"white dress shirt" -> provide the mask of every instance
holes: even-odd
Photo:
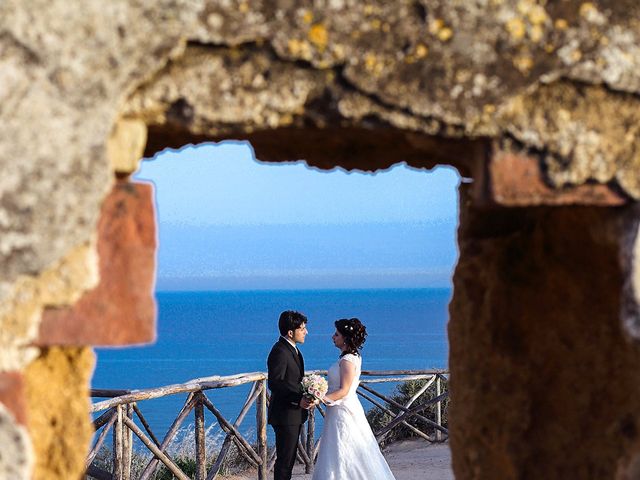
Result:
[[[298,352],[298,350],[296,345],[295,342],[291,341],[288,337],[282,336],[280,337],[284,339],[296,350],[297,354]]]

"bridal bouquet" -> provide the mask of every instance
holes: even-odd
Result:
[[[302,390],[304,395],[315,400],[321,400],[327,392],[328,388],[327,382],[322,376],[315,374],[308,374],[303,377],[302,382]]]

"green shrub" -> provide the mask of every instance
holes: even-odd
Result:
[[[195,458],[187,457],[179,457],[173,459],[175,464],[186,474],[189,478],[194,479],[196,474],[196,463]],[[176,478],[169,470],[165,465],[161,464],[161,466],[155,475],[153,480],[172,480]]]
[[[219,475],[226,476],[237,474],[243,472],[252,467],[239,450],[235,444],[232,444],[227,453],[220,469]],[[173,459],[176,464],[189,478],[194,479],[196,472],[196,462],[194,456],[184,455]],[[165,465],[161,464],[154,477],[154,480],[172,480],[176,478],[167,468]],[[213,456],[207,458],[207,472],[211,468],[216,459],[219,452],[215,452]],[[257,451],[257,445],[252,447]]]

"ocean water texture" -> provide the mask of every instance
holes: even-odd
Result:
[[[451,289],[373,289],[364,290],[230,291],[208,292],[158,292],[158,341],[153,345],[120,349],[98,349],[96,369],[92,381],[92,388],[115,388],[140,389],[185,382],[193,378],[266,370],[266,359],[271,347],[278,337],[277,320],[281,311],[289,309],[298,310],[307,314],[309,334],[302,348],[307,370],[327,369],[340,353],[331,342],[335,319],[359,317],[367,327],[369,334],[363,350],[363,370],[447,368],[448,345],[446,330]],[[142,402],[138,404],[157,436],[163,437],[185,400],[185,394]],[[228,419],[234,420],[250,390],[247,386],[210,390],[206,394]],[[240,429],[250,435],[255,429],[255,414],[251,411]],[[210,429],[216,419],[207,415],[207,425]]]

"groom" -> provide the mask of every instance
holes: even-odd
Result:
[[[268,423],[274,428],[276,444],[276,460],[274,468],[274,480],[290,480],[296,456],[297,444],[302,424],[306,421],[308,415],[307,411],[314,403],[302,395],[301,384],[304,373],[304,361],[302,355],[298,349],[296,344],[303,344],[307,333],[306,325],[307,319],[303,314],[295,311],[283,311],[280,316],[278,325],[281,336],[272,348],[267,361],[268,369],[268,386],[271,392],[271,398],[268,411]]]

